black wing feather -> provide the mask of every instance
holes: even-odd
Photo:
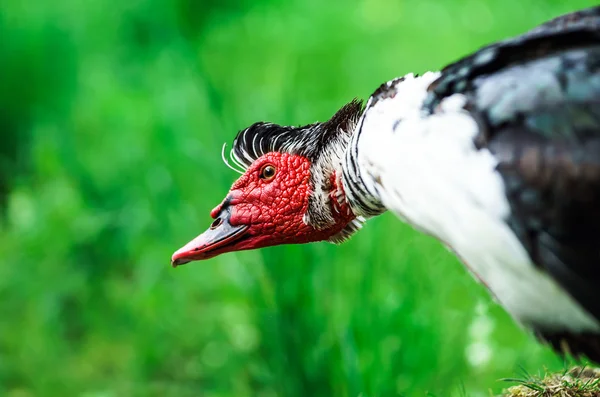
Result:
[[[495,43],[484,47],[473,54],[447,66],[442,71],[442,76],[429,87],[430,93],[425,107],[432,109],[444,98],[455,93],[464,93],[473,90],[472,83],[475,78],[492,74],[509,66],[522,64],[529,61],[545,58],[565,51],[597,45],[600,41],[600,6],[597,6],[561,16],[543,24],[522,35]]]
[[[430,86],[425,108],[432,113],[437,112],[437,106],[444,98],[457,93],[467,95],[467,107],[480,125],[480,133],[474,142],[476,146],[489,148],[499,159],[498,169],[504,179],[512,214],[507,221],[524,244],[534,262],[554,277],[587,311],[600,321],[600,7],[594,7],[550,21],[521,36],[493,44],[445,68],[440,78]]]

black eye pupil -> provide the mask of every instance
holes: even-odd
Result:
[[[269,165],[264,168],[263,169],[261,173],[261,178],[266,179],[272,178],[275,174],[275,169],[274,167]]]

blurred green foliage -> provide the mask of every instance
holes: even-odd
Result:
[[[592,5],[595,1],[484,0],[281,0],[204,2],[195,0],[79,1],[39,1],[3,0],[0,7],[0,192],[2,211],[0,226],[0,396],[199,396],[216,397],[457,395],[486,396],[507,386],[497,380],[522,370],[561,369],[562,361],[518,327],[440,244],[411,230],[389,214],[373,220],[349,242],[338,247],[324,243],[231,254],[172,270],[169,265],[170,253],[208,226],[210,209],[220,202],[236,175],[220,162],[221,145],[232,140],[236,132],[258,119],[298,125],[327,118],[352,97],[366,98],[381,83],[401,74],[437,69],[484,44],[519,33],[557,14]]]

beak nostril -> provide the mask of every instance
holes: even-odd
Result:
[[[222,223],[222,219],[220,218],[218,218],[214,220],[210,226],[210,229],[213,230],[220,226]]]

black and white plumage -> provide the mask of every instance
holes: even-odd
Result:
[[[375,215],[383,205],[417,228],[443,241],[487,286],[499,302],[518,320],[558,349],[600,360],[600,6],[555,19],[524,35],[488,46],[436,73],[426,73],[420,77],[410,75],[383,85],[370,99],[344,163],[344,183],[353,212],[365,216]]]
[[[329,121],[301,127],[284,127],[269,123],[257,123],[237,134],[230,158],[244,173],[212,215],[216,220],[210,229],[173,254],[174,266],[232,251],[282,244],[327,240],[340,243],[358,229],[364,220],[389,210],[419,230],[436,237],[453,251],[517,321],[530,328],[560,351],[587,356],[600,364],[600,6],[556,18],[520,36],[493,44],[436,72],[400,77],[380,86],[364,106],[354,101],[343,108]],[[293,204],[304,213],[285,211],[285,227],[278,228],[278,200]],[[298,178],[299,173],[306,172],[309,163],[310,178]],[[271,167],[269,176],[262,175],[265,166]],[[272,230],[281,230],[274,240]],[[284,171],[276,177],[277,167]]]

